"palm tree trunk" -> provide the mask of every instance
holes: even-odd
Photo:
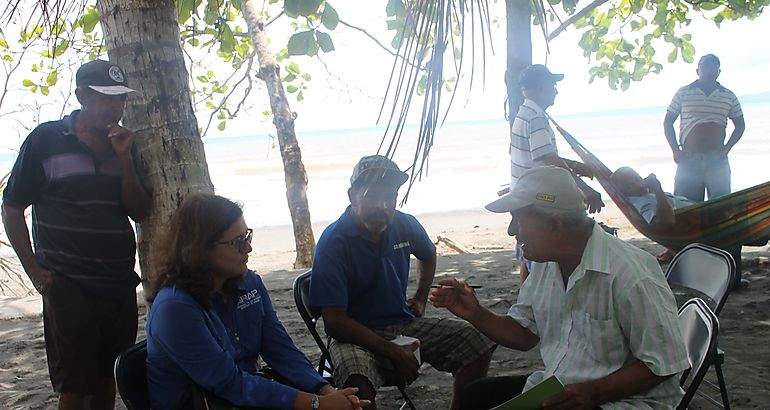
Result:
[[[264,23],[260,18],[254,0],[245,0],[243,6],[242,11],[255,48],[260,66],[258,76],[265,82],[268,92],[284,168],[287,199],[293,225],[296,251],[295,268],[309,268],[312,264],[315,244],[306,192],[308,180],[302,159],[294,128],[294,121],[297,115],[291,111],[289,105],[279,73],[280,67],[268,46],[267,36],[264,30]]]
[[[519,76],[522,70],[532,63],[531,20],[531,2],[520,0],[506,0],[507,44],[507,62],[505,78],[508,98],[508,111],[509,127],[512,125],[519,107],[523,102],[523,98],[518,81]]]
[[[149,283],[145,280],[154,278],[153,259],[150,251],[155,238],[165,230],[170,217],[187,194],[198,191],[213,193],[204,150],[191,102],[188,75],[181,47],[177,13],[173,0],[98,0],[97,4],[109,58],[125,71],[130,86],[138,91],[129,96],[123,118],[124,125],[135,132],[134,157],[139,175],[151,198],[150,215],[137,227],[140,264],[146,293]]]

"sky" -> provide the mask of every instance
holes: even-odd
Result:
[[[295,57],[302,70],[313,75],[303,102],[297,102],[290,93],[290,106],[298,115],[295,125],[298,132],[343,128],[365,128],[377,126],[377,119],[394,58],[360,32],[341,25],[331,34],[336,47],[335,52],[320,55],[327,68],[316,59],[308,57]],[[667,105],[677,88],[696,79],[695,66],[679,60],[672,64],[665,64],[662,73],[648,75],[641,83],[633,82],[629,91],[612,91],[603,78],[589,84],[589,63],[578,46],[579,32],[571,27],[551,42],[548,54],[538,31],[533,29],[533,63],[546,63],[553,72],[564,73],[566,78],[558,85],[559,94],[555,105],[548,111],[555,115]],[[724,22],[720,30],[712,22],[696,16],[686,31],[692,34],[697,57],[711,52],[719,56],[722,62],[721,83],[740,96],[770,91],[767,75],[770,70],[770,44],[762,39],[770,38],[770,17],[767,13],[754,21]],[[491,17],[500,22],[493,25],[492,42],[495,51],[488,50],[484,69],[485,81],[478,77],[470,94],[461,85],[447,120],[456,121],[502,119],[504,115],[505,88],[503,78],[505,67],[505,32],[502,0],[492,1]],[[364,29],[387,45],[393,34],[386,31],[385,1],[333,0],[342,20]],[[229,121],[225,132],[212,131],[209,136],[245,135],[276,133],[270,121],[260,114],[270,107],[263,87],[252,94],[252,109]],[[291,30],[284,16],[267,28],[275,51],[286,42]],[[61,113],[60,105],[48,109],[43,116],[56,117]],[[670,46],[661,44],[658,53],[664,61]],[[12,116],[0,117],[0,127],[13,122]],[[215,72],[226,72],[226,66],[214,64]],[[418,100],[413,106],[414,115],[421,106]],[[198,112],[200,126],[207,115]],[[21,135],[13,140],[20,141],[25,135]],[[477,74],[482,65],[477,61]]]
[[[558,84],[559,93],[556,103],[549,112],[557,115],[640,107],[666,106],[677,89],[695,79],[697,57],[712,52],[721,58],[723,71],[719,81],[738,95],[754,94],[770,90],[767,74],[770,70],[770,43],[760,40],[770,38],[770,15],[766,14],[753,21],[725,22],[720,30],[712,22],[696,16],[686,32],[692,33],[696,54],[696,63],[689,64],[680,59],[672,64],[665,63],[661,73],[648,75],[642,82],[633,82],[630,89],[624,92],[611,90],[603,78],[589,84],[589,63],[577,44],[581,33],[571,27],[550,43],[550,54],[546,53],[542,38],[533,29],[533,63],[546,63],[552,71],[565,74],[565,80]],[[322,55],[331,72],[343,78],[353,89],[354,101],[350,102],[347,94],[331,92],[323,80],[313,81],[302,105],[291,100],[292,107],[299,115],[296,126],[300,130],[346,127],[371,127],[375,124],[394,58],[380,49],[370,40],[354,31],[340,26],[332,35],[337,48],[333,54]],[[480,79],[475,80],[473,90],[469,95],[460,87],[449,117],[450,121],[503,118],[505,91],[503,79],[505,68],[505,43],[504,20],[499,1],[493,14],[499,16],[503,24],[493,31],[494,54],[488,53],[485,68],[486,81],[483,88]],[[343,20],[367,30],[387,44],[391,36],[385,29],[384,8],[372,10],[371,2],[336,0],[334,4]],[[302,67],[313,67],[312,58],[302,57],[296,59]],[[659,47],[658,54],[664,62],[671,48],[667,45]],[[238,128],[234,123],[228,132],[234,132]]]

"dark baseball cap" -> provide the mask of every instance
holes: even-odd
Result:
[[[554,84],[564,78],[563,74],[552,74],[549,69],[543,65],[539,64],[535,64],[527,67],[520,73],[519,80],[519,84],[524,88],[532,88],[544,85]]]
[[[76,85],[79,87],[86,87],[105,95],[121,95],[136,91],[127,86],[125,75],[119,67],[107,61],[97,59],[84,64],[76,71]]]
[[[352,187],[359,183],[364,182],[368,183],[381,182],[399,187],[409,179],[408,175],[400,170],[395,162],[384,156],[380,155],[364,156],[355,166],[350,181]]]

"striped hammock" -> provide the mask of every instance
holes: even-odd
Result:
[[[583,162],[593,167],[598,181],[613,201],[636,229],[650,239],[675,252],[679,251],[687,245],[695,242],[702,243],[725,249],[740,245],[763,246],[770,236],[770,181],[718,198],[675,210],[675,226],[664,231],[652,228],[618,188],[612,184],[610,178],[612,171],[570,134],[550,118],[552,122]]]

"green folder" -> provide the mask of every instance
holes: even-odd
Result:
[[[564,387],[561,383],[555,376],[551,376],[533,387],[529,390],[490,410],[538,410],[542,408],[542,402],[554,396],[563,391]]]

